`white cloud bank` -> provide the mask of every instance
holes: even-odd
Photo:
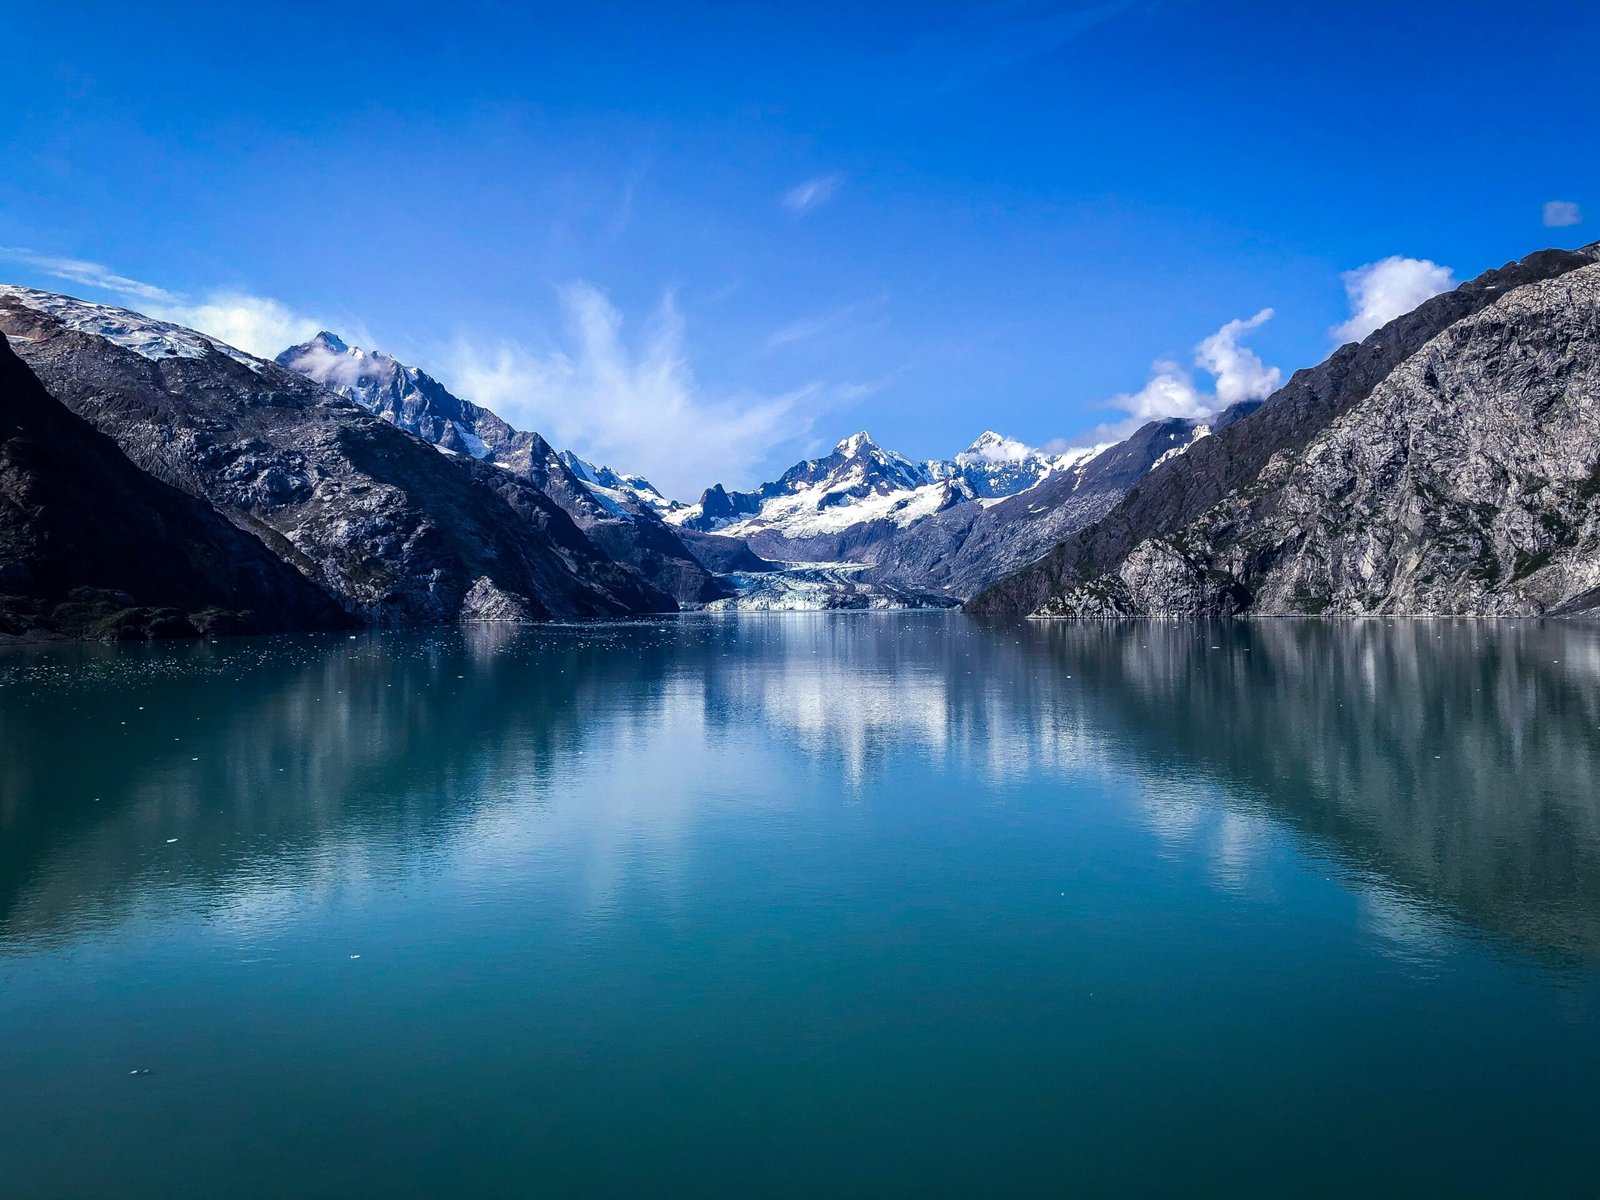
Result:
[[[1274,314],[1272,308],[1264,308],[1250,318],[1232,320],[1196,345],[1193,364],[1214,377],[1214,387],[1208,392],[1198,385],[1192,372],[1174,360],[1159,360],[1152,365],[1152,377],[1139,392],[1120,394],[1110,404],[1129,413],[1129,420],[1096,432],[1104,436],[1122,437],[1146,422],[1173,417],[1202,418],[1242,400],[1264,398],[1277,388],[1281,379],[1280,368],[1266,366],[1256,353],[1241,343],[1244,336],[1265,324]]]
[[[977,463],[999,464],[1023,461],[1039,452],[1037,449],[1016,439],[990,432],[985,433],[973,446],[955,456],[955,462],[965,465]]]
[[[1543,207],[1543,223],[1545,227],[1554,228],[1572,227],[1581,224],[1583,219],[1579,204],[1572,201],[1553,200],[1545,203]]]
[[[145,309],[148,315],[198,330],[256,356],[270,359],[290,346],[307,340],[328,324],[299,314],[274,299],[231,292],[218,292],[201,302],[147,305]]]
[[[832,404],[859,398],[872,389],[812,384],[780,395],[707,396],[696,381],[686,352],[683,319],[669,292],[635,341],[626,337],[622,315],[600,289],[583,281],[559,289],[568,347],[542,354],[511,342],[490,350],[459,342],[444,373],[453,391],[493,410],[517,427],[538,430],[559,447],[571,447],[590,460],[643,475],[668,495],[693,501],[710,482],[745,483],[783,446],[806,439],[817,416]]]
[[[801,215],[829,201],[837,193],[843,182],[842,177],[836,174],[811,177],[786,191],[781,198],[782,205],[794,214]]]
[[[137,310],[145,315],[197,330],[255,356],[270,358],[292,344],[306,340],[325,325],[293,311],[276,300],[232,291],[216,291],[198,301],[158,286],[120,275],[102,264],[68,258],[42,255],[20,248],[0,247],[0,257],[27,266],[49,277],[112,294],[137,304]]]
[[[1412,310],[1429,298],[1457,286],[1452,271],[1429,260],[1392,256],[1345,273],[1342,277],[1351,308],[1351,316],[1331,331],[1339,342],[1359,341],[1389,321]]]

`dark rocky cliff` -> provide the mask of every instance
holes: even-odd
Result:
[[[53,635],[92,638],[128,638],[332,628],[355,624],[331,598],[269,552],[260,541],[221,518],[208,504],[150,476],[129,461],[113,441],[54,400],[0,334],[0,637]]]

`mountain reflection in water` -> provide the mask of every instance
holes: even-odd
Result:
[[[1444,621],[986,624],[955,614],[819,614],[125,646],[16,647],[0,651],[0,1168],[9,1195],[543,1194],[1567,1194],[1591,1182],[1600,1057],[1600,627],[1590,624]]]
[[[1600,628],[1588,624],[1493,622],[1034,623],[988,627],[945,615],[718,620],[534,630],[492,626],[433,634],[256,640],[173,646],[15,649],[0,657],[0,930],[8,942],[66,937],[154,900],[142,888],[220,896],[263,880],[310,882],[355,854],[403,873],[508,806],[550,805],[555,791],[583,791],[595,871],[618,870],[606,839],[691,837],[698,806],[730,801],[782,804],[760,762],[762,736],[785,741],[857,792],[899,755],[914,752],[990,786],[1042,774],[1108,776],[1131,784],[1152,830],[1216,858],[1224,875],[1262,821],[1296,830],[1370,895],[1385,920],[1460,920],[1536,952],[1594,964],[1600,953]],[[157,833],[176,838],[179,851],[152,856]],[[693,762],[694,780],[673,777],[672,765]]]

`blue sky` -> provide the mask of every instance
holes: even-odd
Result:
[[[1577,4],[1128,3],[709,5],[19,5],[8,8],[0,65],[0,277],[181,317],[261,349],[321,324],[422,366],[516,422],[687,496],[716,479],[744,486],[860,427],[912,457],[950,455],[988,426],[1033,444],[1086,441],[1161,411],[1197,412],[1324,358],[1352,311],[1345,273],[1395,256],[1413,261],[1364,278],[1369,316],[1542,246],[1591,242],[1600,204],[1594,153],[1600,6]]]

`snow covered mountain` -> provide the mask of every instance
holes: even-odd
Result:
[[[153,361],[176,358],[202,359],[214,353],[221,354],[258,372],[263,365],[261,361],[222,342],[192,330],[117,307],[83,300],[61,294],[13,285],[0,285],[0,297],[48,316],[62,327],[80,333],[88,334]]]
[[[409,366],[384,353],[350,345],[332,332],[323,331],[307,342],[291,347],[277,356],[275,362],[353,400],[371,412],[445,450],[463,454],[527,473],[529,457],[541,453],[532,441],[539,435],[519,431],[491,411],[454,395],[443,384],[415,366]],[[634,520],[641,505],[651,512],[667,512],[684,505],[666,498],[642,476],[621,474],[608,467],[598,467],[567,450],[555,456],[607,511],[619,519]]]
[[[518,431],[493,413],[453,395],[442,384],[418,368],[408,366],[383,353],[350,346],[332,332],[322,331],[309,341],[286,349],[274,361],[352,400],[373,413],[441,448],[485,460],[494,460],[497,450],[509,450],[516,444]]]
[[[993,501],[1007,498],[1032,488],[1053,473],[1065,470],[1093,455],[1101,447],[1072,450],[1060,455],[1049,455],[991,430],[983,433],[966,449],[947,462],[931,461],[925,465],[936,478],[949,478],[957,481],[973,499]]]
[[[956,505],[975,502],[985,504],[1019,494],[1094,452],[1085,450],[1052,457],[988,430],[953,459],[916,462],[878,446],[864,430],[840,441],[826,457],[802,461],[777,479],[750,492],[729,492],[720,484],[706,490],[698,504],[667,512],[668,521],[690,529],[742,537],[766,536],[767,542],[793,550],[793,543],[834,536],[860,525],[884,521],[900,529]]]
[[[601,500],[616,505],[620,510],[631,511],[633,504],[640,504],[662,515],[688,507],[680,501],[668,499],[643,476],[631,474],[621,474],[606,466],[597,466],[569,450],[559,452],[562,463]]]

